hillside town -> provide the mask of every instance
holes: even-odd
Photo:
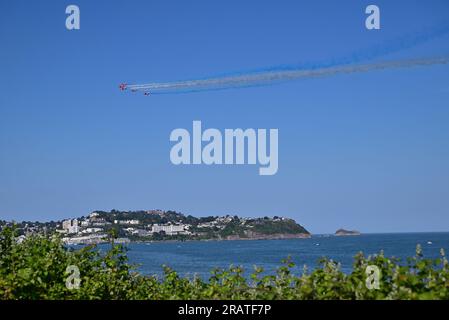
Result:
[[[224,216],[211,216],[198,218],[171,211],[154,210],[140,211],[121,211],[113,210],[108,212],[102,211],[93,211],[87,216],[54,222],[29,222],[15,223],[22,238],[35,233],[41,232],[50,233],[54,232],[60,235],[64,243],[71,245],[104,243],[110,241],[112,234],[115,243],[126,243],[134,241],[185,240],[208,240],[213,239],[224,240],[247,239],[265,239],[309,237],[310,233],[292,219],[281,217],[248,218],[228,215]],[[11,224],[2,220],[0,225]]]

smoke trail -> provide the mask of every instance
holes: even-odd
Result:
[[[442,57],[408,60],[401,60],[373,63],[369,64],[349,65],[309,69],[289,70],[276,70],[264,72],[220,77],[205,79],[158,83],[154,83],[126,86],[133,91],[142,91],[154,94],[160,93],[201,91],[259,86],[272,84],[285,81],[307,78],[311,78],[329,76],[340,74],[359,73],[387,69],[408,68],[420,66],[440,65],[449,63],[449,56]]]
[[[406,64],[404,66],[401,61],[368,65],[353,65],[356,63],[367,61],[410,48],[430,41],[449,33],[449,25],[446,22],[392,39],[386,42],[360,50],[356,51],[349,55],[322,62],[282,65],[224,74],[215,77],[201,78],[195,80],[177,81],[165,83],[154,83],[138,85],[139,84],[126,86],[133,91],[139,91],[150,92],[154,94],[163,93],[183,93],[210,90],[217,90],[240,87],[238,88],[266,85],[278,82],[302,78],[323,76],[341,73],[366,72],[375,69],[409,67],[421,65],[425,65],[424,60],[402,61]],[[441,60],[447,58],[436,58],[428,60],[433,62],[429,64],[442,64]]]
[[[449,34],[449,25],[446,21],[435,25],[431,27],[427,27],[415,32],[396,37],[384,42],[362,49],[356,51],[348,55],[335,58],[331,60],[314,62],[309,62],[298,64],[286,64],[262,68],[250,70],[238,73],[230,73],[226,75],[234,75],[246,73],[252,73],[278,70],[290,70],[318,68],[337,66],[354,63],[359,63],[371,60],[412,48],[416,46],[421,45],[446,35]]]

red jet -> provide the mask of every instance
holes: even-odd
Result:
[[[123,91],[127,89],[127,84],[123,83],[122,82],[119,86],[119,88],[122,92]]]

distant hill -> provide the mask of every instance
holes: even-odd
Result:
[[[335,232],[335,236],[351,236],[360,235],[361,233],[359,231],[353,230],[339,229]]]
[[[278,216],[258,218],[243,218],[236,215],[196,217],[173,211],[152,210],[126,211],[113,210],[109,211],[96,210],[85,217],[46,223],[38,222],[26,222],[16,223],[21,235],[39,232],[57,232],[63,235],[63,240],[69,243],[93,243],[106,242],[111,235],[126,242],[132,241],[183,240],[225,240],[307,238],[311,236],[307,230],[292,219]],[[0,226],[8,222],[0,222]]]

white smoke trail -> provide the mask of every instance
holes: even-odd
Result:
[[[401,60],[373,63],[369,64],[349,65],[323,68],[294,70],[275,70],[264,72],[243,74],[232,76],[228,76],[205,79],[180,81],[174,82],[139,84],[129,85],[126,87],[133,91],[141,91],[153,93],[161,93],[199,91],[244,87],[267,85],[283,81],[287,81],[299,79],[329,76],[340,74],[359,73],[387,69],[408,68],[420,66],[440,65],[449,63],[449,56],[442,57],[408,60]]]

